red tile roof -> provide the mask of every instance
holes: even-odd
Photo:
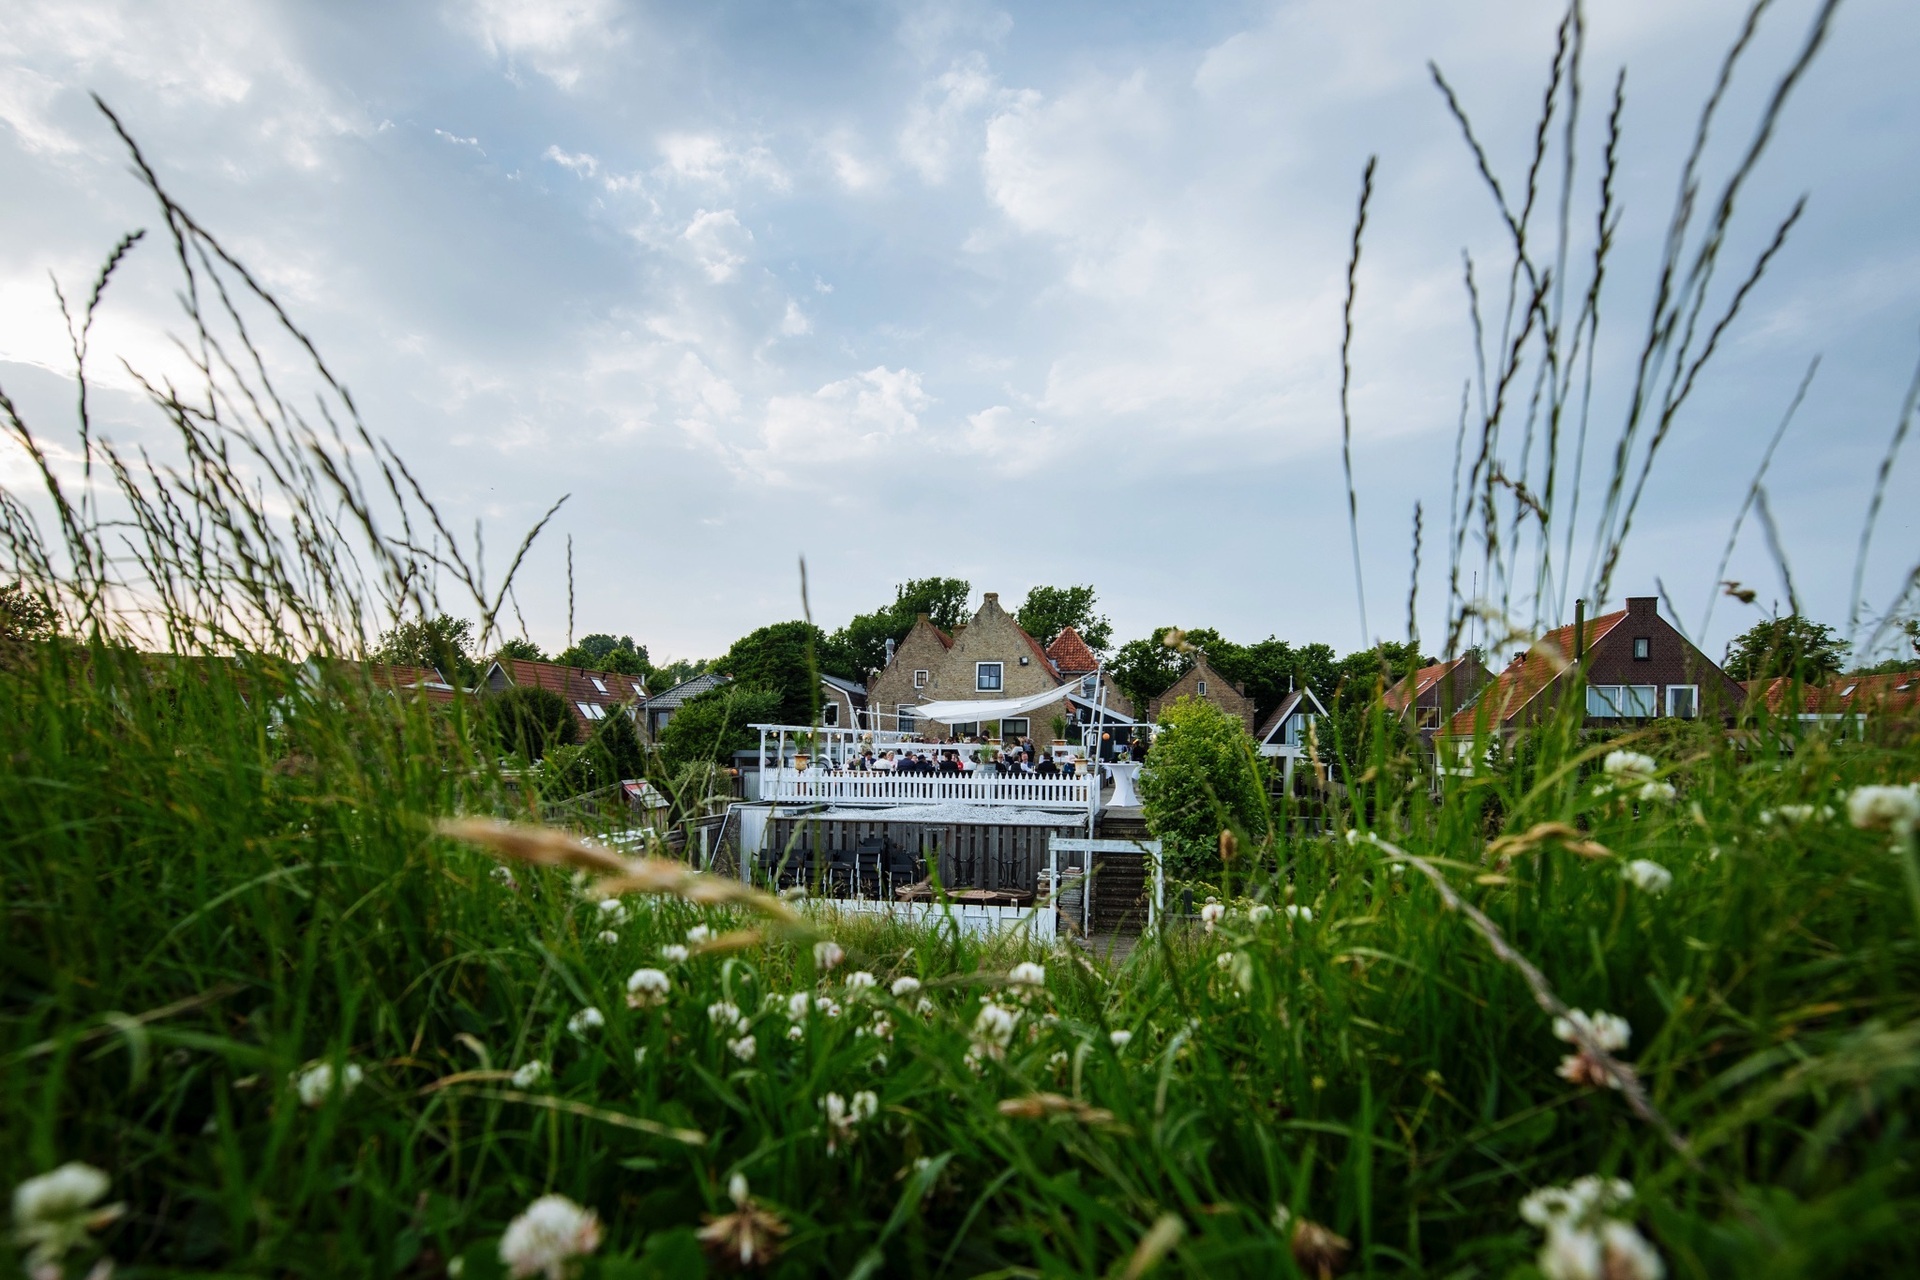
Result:
[[[1920,708],[1920,670],[1872,675],[1847,675],[1834,677],[1822,686],[1801,685],[1787,676],[1742,682],[1750,702],[1758,701],[1771,713],[1795,712],[1808,715],[1837,715],[1911,712]]]
[[[1068,625],[1046,648],[1045,654],[1062,674],[1082,674],[1092,672],[1099,668],[1099,661],[1074,628]]]
[[[1472,737],[1481,724],[1489,731],[1498,730],[1523,711],[1568,668],[1573,653],[1574,627],[1570,625],[1549,631],[1524,653],[1516,657],[1475,702],[1463,708],[1450,719],[1445,732],[1451,736]],[[1588,652],[1629,615],[1626,609],[1587,620],[1582,650]]]
[[[609,712],[615,708],[644,701],[645,691],[640,677],[604,671],[519,659],[506,659],[499,663],[512,685],[549,689],[565,699],[583,739],[592,734],[599,721],[582,709],[585,704]]]

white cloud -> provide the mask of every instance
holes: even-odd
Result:
[[[598,169],[598,162],[594,156],[583,152],[577,154],[566,152],[556,144],[549,146],[544,154],[544,158],[571,171],[581,178],[589,178],[594,176]]]
[[[702,209],[697,212],[682,234],[682,238],[691,248],[711,281],[720,283],[731,279],[740,265],[746,261],[745,245],[752,240],[751,233],[741,226],[733,209],[713,211]]]
[[[668,173],[685,181],[728,189],[744,180],[761,183],[777,192],[785,192],[790,186],[790,179],[769,150],[761,145],[734,146],[720,136],[712,133],[673,133],[660,138],[659,146]]]
[[[563,90],[577,89],[592,60],[619,39],[613,20],[618,12],[613,0],[468,0],[458,19],[491,55],[512,63],[523,61]]]
[[[787,336],[799,336],[812,332],[812,322],[794,299],[788,299],[783,317],[779,327],[780,334]]]
[[[976,52],[956,60],[949,69],[923,86],[919,100],[910,107],[899,137],[900,154],[929,184],[938,185],[947,181],[960,161],[971,159],[978,143],[984,113],[996,104],[1025,102],[1031,95],[1010,93],[997,83],[983,55]]]
[[[812,394],[775,395],[768,403],[759,449],[745,452],[742,460],[769,480],[790,481],[795,470],[811,470],[819,466],[873,458],[919,436],[919,416],[931,403],[918,372],[881,366],[827,384]]]

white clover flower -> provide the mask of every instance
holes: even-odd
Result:
[[[1360,838],[1360,832],[1356,829],[1349,828],[1344,834],[1345,842],[1351,846],[1357,845]]]
[[[708,1005],[707,1012],[710,1021],[717,1026],[730,1027],[740,1031],[746,1030],[747,1022],[736,1005],[729,1001],[720,1001]]]
[[[1610,1216],[1632,1199],[1632,1187],[1625,1180],[1590,1175],[1575,1180],[1570,1186],[1543,1188],[1529,1194],[1520,1204],[1520,1217],[1547,1233],[1536,1262],[1548,1280],[1662,1280],[1665,1268],[1657,1252],[1629,1223]]]
[[[849,991],[862,991],[870,989],[877,985],[877,980],[871,972],[862,970],[851,973],[846,980],[846,986]]]
[[[605,1023],[604,1015],[595,1007],[589,1006],[578,1011],[569,1018],[566,1029],[574,1035],[583,1037],[604,1027]]]
[[[1310,908],[1289,903],[1284,909],[1288,919],[1311,923],[1314,914]]]
[[[743,1034],[727,1041],[727,1049],[735,1057],[743,1061],[752,1061],[757,1053],[757,1040],[751,1034]]]
[[[628,908],[618,898],[608,898],[597,902],[597,909],[603,922],[609,925],[617,925],[625,923],[629,917]]]
[[[529,1089],[549,1084],[552,1079],[550,1068],[544,1061],[536,1059],[529,1061],[512,1072],[511,1083],[518,1089]]]
[[[789,1019],[797,1022],[805,1019],[813,1002],[807,992],[796,992],[787,997],[785,1003],[787,1015]]]
[[[916,992],[921,989],[921,983],[918,978],[910,976],[903,976],[895,980],[891,985],[891,993],[896,998],[903,998]]]
[[[648,1048],[645,1046],[639,1046],[634,1051],[634,1061],[636,1066],[644,1065],[648,1054]]]
[[[877,1012],[870,1024],[856,1029],[855,1038],[870,1037],[891,1041],[893,1034],[893,1023],[883,1014]]]
[[[1650,756],[1627,750],[1616,750],[1608,753],[1603,762],[1603,773],[1618,784],[1625,785],[1650,781],[1658,769],[1658,762]]]
[[[829,940],[816,943],[813,948],[813,955],[816,966],[823,969],[830,970],[842,963],[845,957],[844,950],[835,942]]]
[[[1225,907],[1218,902],[1210,901],[1202,906],[1199,913],[1200,918],[1204,924],[1206,932],[1211,933],[1225,914]]]
[[[1791,804],[1778,806],[1773,812],[1774,816],[1788,825],[1800,825],[1810,822],[1815,816],[1817,811],[1815,806],[1810,804]]]
[[[1857,828],[1869,830],[1887,830],[1899,837],[1911,835],[1920,824],[1920,783],[1906,786],[1863,786],[1855,788],[1848,796],[1847,809],[1850,823]]]
[[[357,1063],[345,1063],[336,1077],[333,1065],[327,1062],[316,1062],[309,1065],[297,1074],[294,1081],[296,1091],[302,1103],[311,1108],[317,1108],[337,1092],[343,1098],[359,1086],[364,1078],[364,1071]]]
[[[706,944],[712,937],[712,931],[706,924],[698,924],[686,930],[686,941],[689,946],[697,947]]]
[[[500,1242],[500,1258],[514,1278],[544,1275],[547,1280],[564,1280],[573,1259],[593,1253],[601,1243],[602,1231],[596,1212],[581,1207],[563,1195],[548,1194],[534,1201],[524,1212],[512,1220]]]
[[[671,981],[667,974],[656,968],[643,967],[635,970],[628,978],[626,984],[629,1005],[636,1008],[648,1005],[656,1005],[665,1002],[671,988]]]
[[[496,865],[490,869],[489,875],[492,880],[510,889],[517,889],[517,883],[509,868],[502,865]]]
[[[1234,960],[1234,953],[1230,951],[1219,953],[1215,960],[1216,966],[1223,971],[1227,970],[1231,968]]]
[[[1041,964],[1029,961],[1015,965],[1008,973],[1008,983],[1017,986],[1044,986],[1046,982],[1046,972]]]
[[[1672,784],[1662,781],[1650,781],[1641,785],[1638,791],[1640,799],[1650,802],[1671,802],[1677,798],[1677,790]]]
[[[1528,1194],[1520,1203],[1519,1214],[1523,1221],[1542,1229],[1573,1218],[1578,1207],[1576,1200],[1568,1189],[1560,1187],[1539,1188]]]
[[[1598,1235],[1591,1231],[1556,1223],[1547,1229],[1546,1240],[1537,1258],[1537,1265],[1547,1280],[1603,1280],[1601,1243]]]
[[[1271,918],[1273,911],[1271,906],[1263,903],[1251,906],[1248,910],[1248,918],[1250,923],[1256,926],[1262,925]]]
[[[972,1052],[997,1059],[1003,1057],[1021,1016],[1019,1012],[997,1004],[988,1003],[982,1005],[972,1027],[973,1047]]]
[[[1622,1221],[1610,1220],[1601,1225],[1602,1259],[1601,1274],[1605,1280],[1662,1280],[1665,1274],[1663,1261],[1651,1244],[1631,1225]]]
[[[1660,864],[1646,859],[1636,859],[1626,864],[1622,869],[1622,878],[1649,895],[1658,896],[1665,893],[1673,883],[1673,874]]]
[[[1123,1049],[1129,1044],[1134,1035],[1130,1030],[1116,1029],[1109,1032],[1109,1040],[1114,1049],[1118,1050]]]
[[[681,963],[687,960],[690,953],[687,947],[678,943],[665,945],[660,948],[660,955],[663,960],[669,963]]]
[[[916,1012],[923,1017],[933,1015],[937,1010],[937,1006],[929,997],[923,996],[916,1003]]]
[[[28,1249],[28,1273],[34,1276],[63,1274],[59,1267],[68,1252],[85,1242],[89,1231],[103,1227],[121,1215],[124,1207],[117,1204],[95,1209],[94,1205],[107,1193],[111,1180],[105,1172],[81,1162],[70,1162],[42,1175],[28,1179],[15,1188],[12,1202],[16,1241]]]
[[[1401,862],[1395,862],[1390,864],[1389,869],[1391,877],[1395,880],[1399,880],[1403,878],[1406,870],[1406,864]]]
[[[1563,1017],[1555,1017],[1553,1024],[1553,1035],[1562,1041],[1577,1044],[1576,1028],[1585,1032],[1587,1036],[1608,1052],[1616,1052],[1627,1047],[1631,1036],[1631,1027],[1623,1017],[1602,1011],[1596,1011],[1590,1015],[1576,1008]]]
[[[814,1007],[826,1017],[830,1019],[838,1018],[842,1012],[842,1007],[838,1002],[828,997],[815,997]]]
[[[1049,1055],[1048,1062],[1049,1067],[1057,1071],[1066,1067],[1070,1060],[1070,1056],[1065,1050],[1057,1050]]]
[[[804,1038],[805,1034],[805,1025],[797,1022],[790,1024],[787,1033],[787,1038],[791,1040],[798,1041]]]
[[[596,936],[596,941],[601,944],[610,946],[619,943],[620,934],[616,931],[610,929],[599,932]]]
[[[843,1144],[849,1143],[857,1136],[856,1127],[877,1113],[877,1096],[871,1091],[864,1090],[854,1093],[851,1099],[844,1099],[837,1093],[830,1092],[818,1101],[826,1121],[829,1153],[833,1153]]]

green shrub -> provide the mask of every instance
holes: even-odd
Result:
[[[1218,842],[1221,831],[1231,829],[1243,837],[1267,835],[1268,813],[1265,790],[1268,767],[1241,721],[1200,698],[1181,698],[1164,710],[1140,780],[1144,816],[1152,832],[1162,840],[1171,869],[1190,876],[1219,868]]]
[[[529,686],[515,686],[488,695],[484,702],[488,722],[501,751],[532,761],[539,761],[554,747],[573,745],[577,740],[577,726],[564,698],[552,690]]]
[[[734,752],[757,746],[759,736],[749,725],[776,722],[781,708],[781,695],[765,688],[734,682],[717,687],[689,700],[675,711],[660,736],[660,750],[666,770],[675,776],[694,763],[729,765]]]

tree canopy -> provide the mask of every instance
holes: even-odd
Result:
[[[734,752],[755,746],[759,738],[749,725],[779,721],[780,695],[772,690],[749,684],[729,683],[692,698],[674,712],[660,735],[659,746],[662,762],[669,774],[677,775],[693,764],[727,764]]]
[[[557,655],[554,661],[563,665],[602,670],[628,675],[647,676],[652,671],[645,646],[636,646],[631,636],[614,637],[607,634],[598,633],[585,636],[568,649]]]
[[[1733,639],[1727,647],[1724,669],[1736,681],[1788,676],[1810,683],[1818,683],[1842,670],[1851,645],[1837,636],[1831,627],[1794,614],[1763,620]]]
[[[441,614],[431,619],[416,619],[400,623],[380,636],[371,654],[376,661],[392,664],[435,667],[451,682],[464,687],[476,684],[480,673],[474,658],[473,622]]]
[[[1017,623],[1044,646],[1049,644],[1069,626],[1073,627],[1088,646],[1096,652],[1104,652],[1112,641],[1112,625],[1108,619],[1093,612],[1097,597],[1091,584],[1065,587],[1033,586],[1016,613]]]
[[[1229,828],[1244,836],[1264,837],[1268,811],[1265,796],[1266,766],[1240,719],[1199,698],[1180,698],[1164,709],[1140,781],[1144,816],[1151,830],[1164,842],[1169,863],[1178,872],[1190,875],[1218,868],[1219,832]]]
[[[529,761],[539,760],[555,747],[573,745],[578,730],[564,698],[551,690],[530,686],[513,686],[487,696],[483,703],[486,715],[502,751],[517,754]]]
[[[820,654],[827,646],[827,637],[818,627],[803,621],[790,621],[765,626],[736,641],[726,654],[712,664],[712,669],[740,683],[772,691],[779,698],[774,719],[787,724],[812,724],[819,695],[816,672],[821,669]]]
[[[826,639],[819,654],[821,671],[848,679],[864,681],[869,672],[885,666],[887,641],[902,641],[920,614],[926,614],[934,626],[949,632],[969,619],[970,582],[956,578],[932,577],[896,584],[894,601],[872,612],[857,615]]]
[[[495,652],[494,658],[501,661],[513,659],[529,661],[547,661],[546,655],[543,650],[531,640],[523,637],[506,639]]]

